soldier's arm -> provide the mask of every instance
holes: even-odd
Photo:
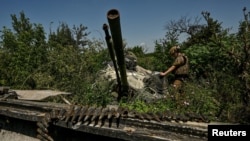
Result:
[[[174,70],[175,70],[176,66],[172,65],[174,66],[172,66],[165,71],[166,72],[161,72],[160,75],[163,76],[167,75],[168,74]]]

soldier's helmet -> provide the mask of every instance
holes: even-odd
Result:
[[[178,46],[174,46],[170,48],[169,53],[171,55],[172,55],[177,52],[179,52],[180,47]]]

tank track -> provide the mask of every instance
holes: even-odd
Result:
[[[139,134],[155,134],[162,136],[160,132],[173,132],[177,133],[181,135],[188,135],[196,136],[203,139],[207,136],[206,125],[202,128],[198,126],[192,126],[188,125],[188,122],[192,121],[200,124],[209,122],[204,116],[190,113],[183,115],[179,115],[172,113],[168,111],[161,113],[139,113],[132,110],[125,109],[115,105],[112,105],[105,107],[87,106],[89,105],[70,105],[53,103],[41,102],[26,101],[11,99],[5,100],[0,100],[0,115],[10,116],[10,117],[23,119],[33,121],[35,121],[37,126],[37,138],[44,141],[53,141],[53,139],[50,135],[49,126],[54,125],[69,128],[75,130],[79,130],[90,133],[98,131],[101,133],[107,132],[107,128],[113,132],[119,131],[120,132],[125,133],[123,138],[130,138],[130,136],[126,136],[129,132],[130,134],[134,133],[135,138]],[[147,128],[147,133],[144,132]],[[142,136],[140,135],[140,140]]]

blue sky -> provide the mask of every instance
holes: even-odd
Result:
[[[222,27],[227,28],[231,27],[236,31],[239,25],[239,21],[243,20],[243,16],[242,11],[243,7],[247,7],[247,10],[250,11],[250,0],[2,0],[0,3],[0,30],[4,25],[11,29],[12,21],[10,15],[15,14],[19,17],[19,12],[24,11],[25,15],[29,18],[31,23],[38,23],[42,24],[46,32],[48,33],[51,21],[52,22],[51,26],[52,30],[56,30],[60,22],[64,22],[68,24],[70,28],[74,25],[78,26],[81,24],[88,27],[87,31],[91,33],[89,37],[91,38],[104,39],[104,34],[102,28],[103,23],[108,23],[106,15],[109,10],[114,8],[119,10],[121,23],[122,35],[123,39],[125,39],[128,47],[132,47],[136,45],[143,45],[148,51],[152,51],[154,48],[154,41],[164,38],[166,30],[164,28],[166,24],[172,20],[177,20],[184,16],[191,18],[202,17],[201,12],[206,11],[210,12],[212,17],[220,22],[223,22]]]

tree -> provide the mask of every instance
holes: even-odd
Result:
[[[175,21],[173,20],[168,23],[165,27],[166,31],[165,40],[165,42],[172,42],[172,44],[177,44],[180,37],[180,36],[185,35],[189,35],[187,36],[191,38],[195,35],[202,29],[204,25],[200,24],[201,18],[196,17],[194,20],[191,18],[185,17],[181,17],[179,20]]]
[[[82,49],[87,45],[88,41],[86,37],[90,34],[89,32],[85,32],[86,29],[87,31],[87,27],[86,27],[81,24],[80,25],[79,27],[78,27],[74,25],[73,28],[73,35],[75,39],[75,46],[80,49]]]
[[[23,88],[30,87],[35,88],[35,82],[31,76],[32,73],[38,68],[40,64],[46,62],[46,50],[45,33],[42,25],[38,24],[32,24],[29,19],[25,15],[23,11],[21,11],[19,19],[15,14],[11,15],[12,21],[13,31],[4,27],[2,31],[2,37],[1,35],[2,43],[2,50],[4,53],[4,58],[3,62],[4,66],[2,66],[4,69],[2,74],[2,78],[6,80],[6,84],[9,85]]]
[[[243,82],[244,86],[244,89],[242,95],[243,100],[243,104],[247,106],[249,105],[250,95],[250,39],[250,19],[249,21],[250,16],[250,12],[248,12],[246,11],[246,7],[243,8],[244,21],[241,21],[240,23],[238,35],[239,43],[240,43],[238,47],[240,47],[237,49],[240,49],[240,53],[238,54],[233,53],[237,58],[239,61],[239,69],[240,77]]]

